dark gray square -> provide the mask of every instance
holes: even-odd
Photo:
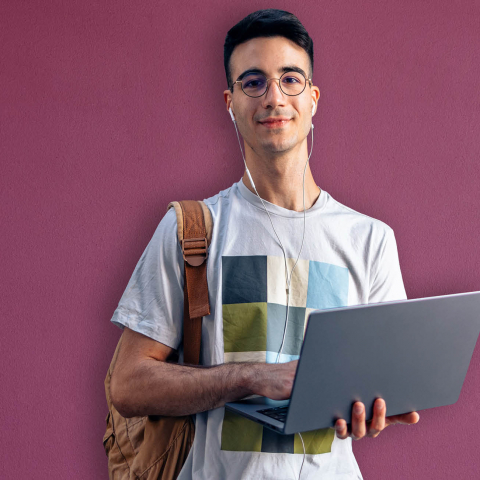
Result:
[[[227,304],[250,303],[267,302],[267,256],[222,256],[222,303]]]
[[[285,435],[277,433],[269,429],[264,427],[263,430],[261,452],[280,453],[294,453],[294,434],[290,435]]]

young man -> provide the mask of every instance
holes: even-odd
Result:
[[[389,226],[340,204],[316,185],[308,165],[307,141],[320,95],[319,89],[312,84],[313,43],[303,26],[294,15],[280,10],[262,10],[249,15],[229,31],[225,43],[225,67],[229,89],[224,91],[225,104],[244,140],[246,173],[239,182],[205,201],[213,216],[214,228],[207,266],[211,313],[203,319],[201,363],[209,369],[165,363],[172,351],[181,349],[183,316],[183,259],[177,239],[176,217],[173,208],[165,215],[140,260],[111,320],[126,331],[111,383],[112,400],[119,412],[127,417],[150,414],[173,415],[197,414],[195,441],[179,479],[297,479],[303,464],[302,478],[341,479],[362,478],[352,451],[352,438],[375,437],[390,423],[417,423],[418,413],[387,417],[385,401],[376,399],[373,421],[365,423],[365,406],[358,401],[353,407],[351,428],[341,419],[335,427],[294,435],[279,435],[254,422],[226,411],[223,404],[252,394],[277,399],[289,398],[308,314],[314,309],[406,299],[394,234]]]

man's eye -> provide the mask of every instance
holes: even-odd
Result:
[[[250,80],[248,81],[244,84],[245,88],[258,88],[258,87],[263,85],[263,81],[258,79],[254,79],[256,80]]]
[[[292,84],[293,83],[300,83],[300,80],[298,78],[291,76],[287,76],[289,77],[284,77],[283,81],[286,83]]]

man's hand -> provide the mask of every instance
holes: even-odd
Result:
[[[353,405],[352,412],[352,424],[347,424],[344,419],[337,419],[335,426],[336,434],[338,438],[345,439],[351,436],[353,439],[358,440],[364,437],[368,437],[375,438],[387,426],[398,423],[410,425],[418,422],[420,417],[417,412],[412,412],[404,414],[386,417],[386,404],[383,399],[377,398],[374,404],[373,418],[367,422],[365,420],[366,415],[363,403],[357,402]],[[290,398],[297,367],[298,360],[289,362],[276,364],[256,364],[251,376],[252,388],[254,393],[276,400],[282,400]]]
[[[255,372],[253,388],[254,393],[275,400],[284,400],[290,398],[297,367],[298,360],[288,362],[275,364],[258,364]]]
[[[412,412],[404,414],[386,417],[386,404],[383,399],[379,398],[374,402],[374,415],[371,421],[365,422],[365,408],[362,402],[357,402],[353,405],[352,412],[352,424],[348,426],[344,419],[337,419],[335,426],[336,434],[338,438],[345,439],[351,436],[354,440],[359,440],[364,437],[369,437],[373,438],[377,437],[382,430],[387,426],[398,423],[409,425],[417,423],[420,417],[417,412]]]

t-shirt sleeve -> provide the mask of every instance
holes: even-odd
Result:
[[[181,249],[177,237],[177,224],[175,211],[172,207],[164,216],[138,262],[111,320],[116,325],[122,329],[126,327],[145,335],[177,350],[181,342],[183,330],[183,287],[184,283],[183,260]]]
[[[376,303],[407,299],[400,267],[397,246],[393,230],[388,226],[382,241],[372,269],[372,280],[370,283],[370,290],[368,303]]]

